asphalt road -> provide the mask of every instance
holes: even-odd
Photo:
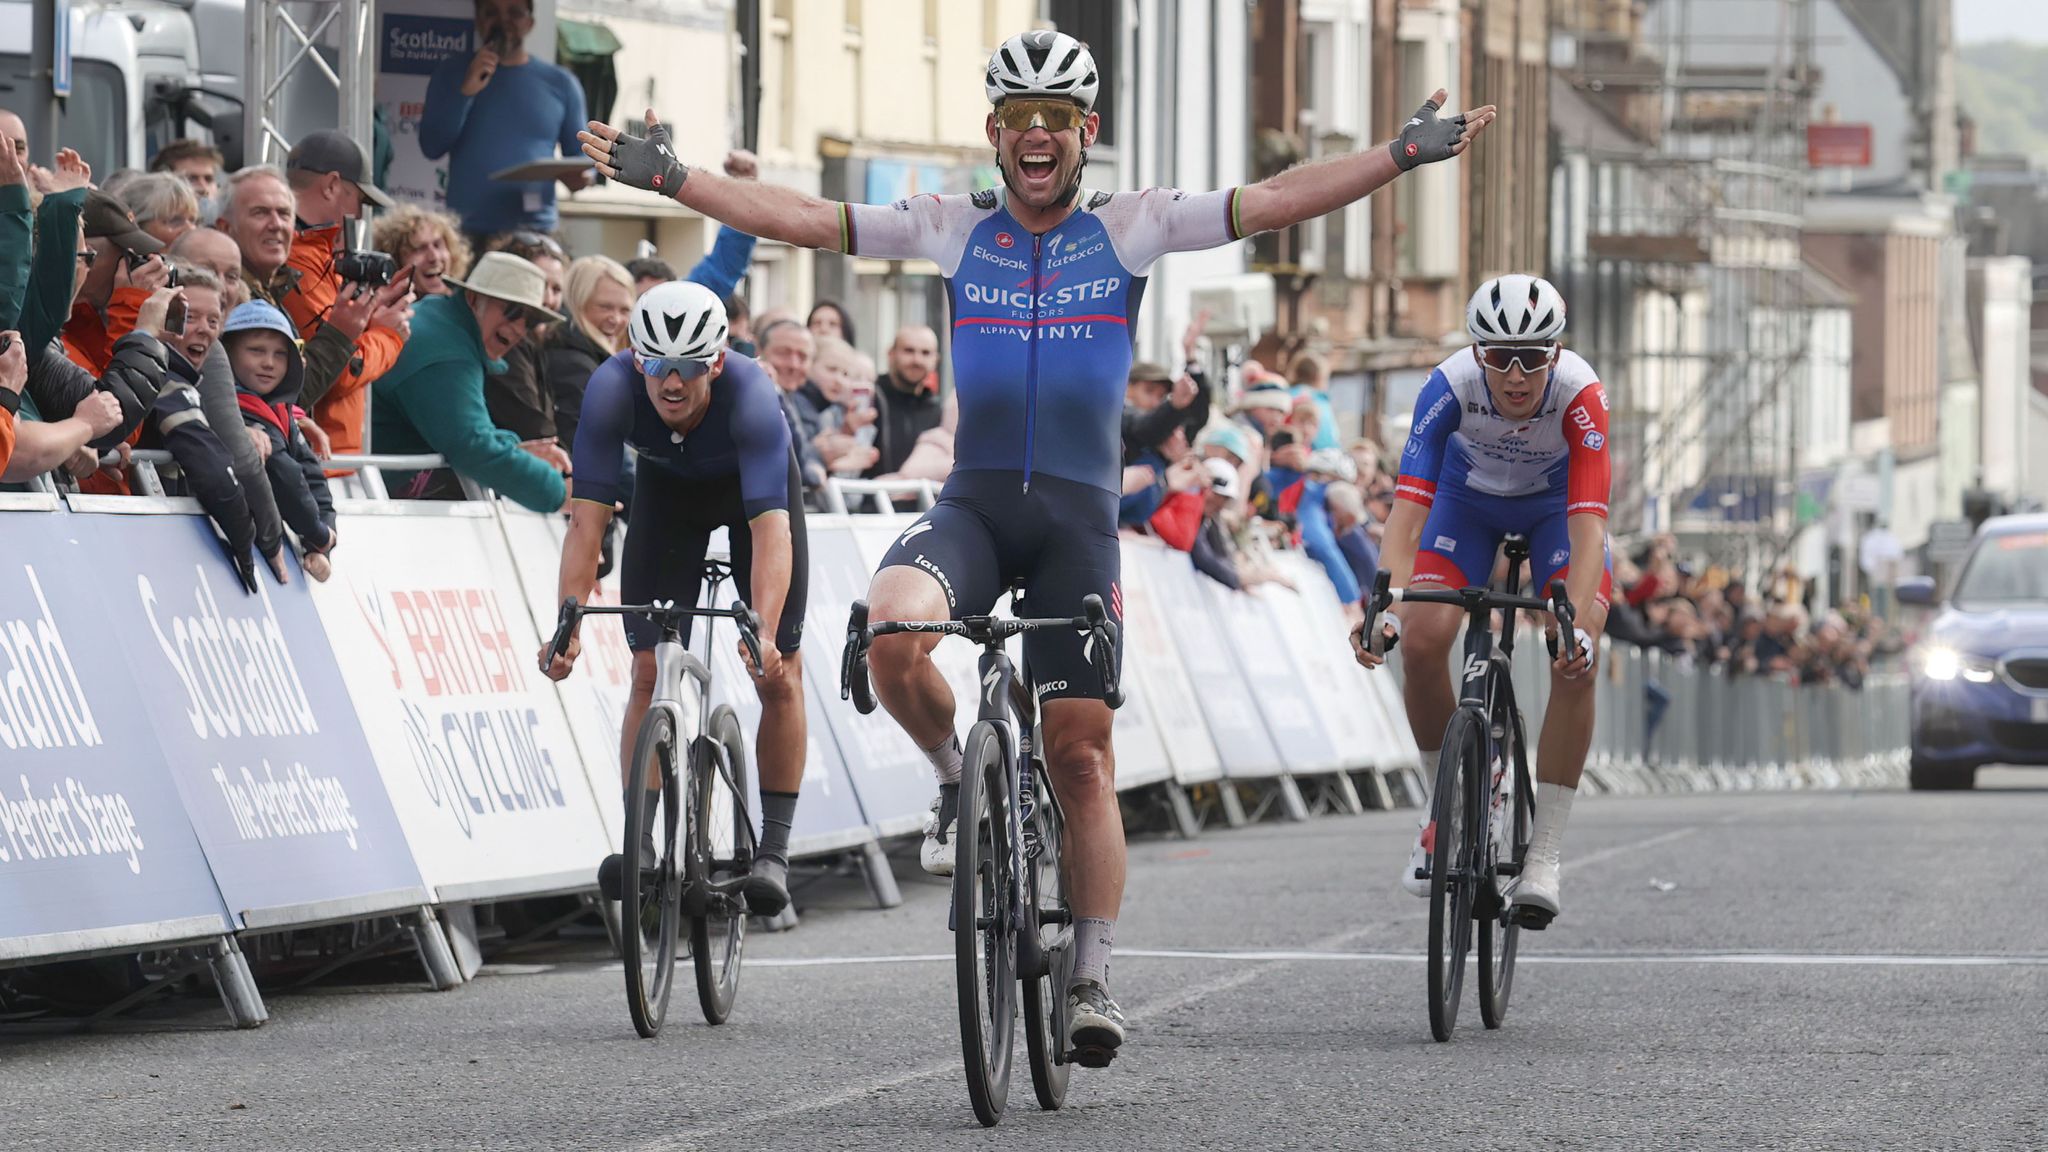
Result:
[[[1486,1033],[1470,998],[1451,1044],[1430,1040],[1421,960],[1426,904],[1395,889],[1414,815],[1387,812],[1136,843],[1113,977],[1133,1035],[1111,1070],[1078,1072],[1064,1113],[1037,1112],[1020,1062],[1009,1118],[993,1133],[976,1126],[961,1083],[950,971],[942,887],[901,869],[907,901],[890,912],[868,911],[856,885],[829,882],[807,890],[798,931],[755,936],[737,1010],[726,1027],[702,1025],[686,978],[659,1041],[634,1037],[615,965],[587,940],[509,955],[453,993],[339,983],[269,998],[273,1021],[255,1032],[228,1032],[196,1001],[181,1015],[90,1035],[0,1034],[0,1147],[39,1148],[859,1149],[1616,1148],[2038,1149],[2048,1145],[2048,927],[2038,879],[2048,867],[2048,777],[1985,774],[2015,790],[1940,795],[1817,793],[1587,800],[1573,817],[1561,920],[1528,942],[1506,1028]]]

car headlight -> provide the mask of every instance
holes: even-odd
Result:
[[[1958,676],[1971,683],[1990,683],[1996,676],[1994,661],[1982,657],[1960,653],[1946,646],[1935,646],[1924,650],[1920,658],[1920,672],[1926,679],[1942,682],[1954,681]]]

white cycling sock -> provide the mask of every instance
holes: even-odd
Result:
[[[963,750],[956,735],[950,735],[934,748],[920,750],[934,768],[939,783],[945,785],[958,783],[962,772]]]
[[[1419,749],[1420,771],[1427,787],[1434,787],[1437,762],[1440,757],[1440,749]],[[1431,820],[1431,803],[1429,798],[1424,799],[1418,819],[1418,828],[1426,828]]]
[[[1107,972],[1113,941],[1115,926],[1115,920],[1095,918],[1077,918],[1074,925],[1074,967],[1071,980],[1074,984],[1088,979],[1107,989]]]
[[[1576,794],[1576,788],[1548,782],[1539,782],[1536,791],[1530,850],[1532,857],[1554,860],[1559,858],[1562,839]]]

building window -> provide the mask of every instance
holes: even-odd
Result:
[[[1098,0],[1050,0],[1047,6],[1049,17],[1057,29],[1080,40],[1089,48],[1098,69],[1099,89],[1095,110],[1101,115],[1098,143],[1113,147],[1118,138],[1116,127],[1116,79],[1119,75],[1121,31],[1120,24],[1121,3]]]

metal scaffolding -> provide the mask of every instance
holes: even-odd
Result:
[[[1646,20],[1622,11],[1628,5],[1591,0],[1563,12],[1564,32],[1578,35],[1578,61],[1564,76],[1648,145],[1584,149],[1560,169],[1560,196],[1582,206],[1583,241],[1560,251],[1556,274],[1574,307],[1574,345],[1600,369],[1611,396],[1610,430],[1616,465],[1613,530],[1623,543],[1657,532],[1676,532],[1687,547],[1754,573],[1776,562],[1798,528],[1795,498],[1811,304],[1801,246],[1806,180],[1805,126],[1812,89],[1813,0],[1655,0]]]
[[[352,138],[367,143],[372,135],[375,76],[374,0],[250,0],[247,17],[245,138],[249,164],[281,163],[293,140],[309,127],[337,127]]]

